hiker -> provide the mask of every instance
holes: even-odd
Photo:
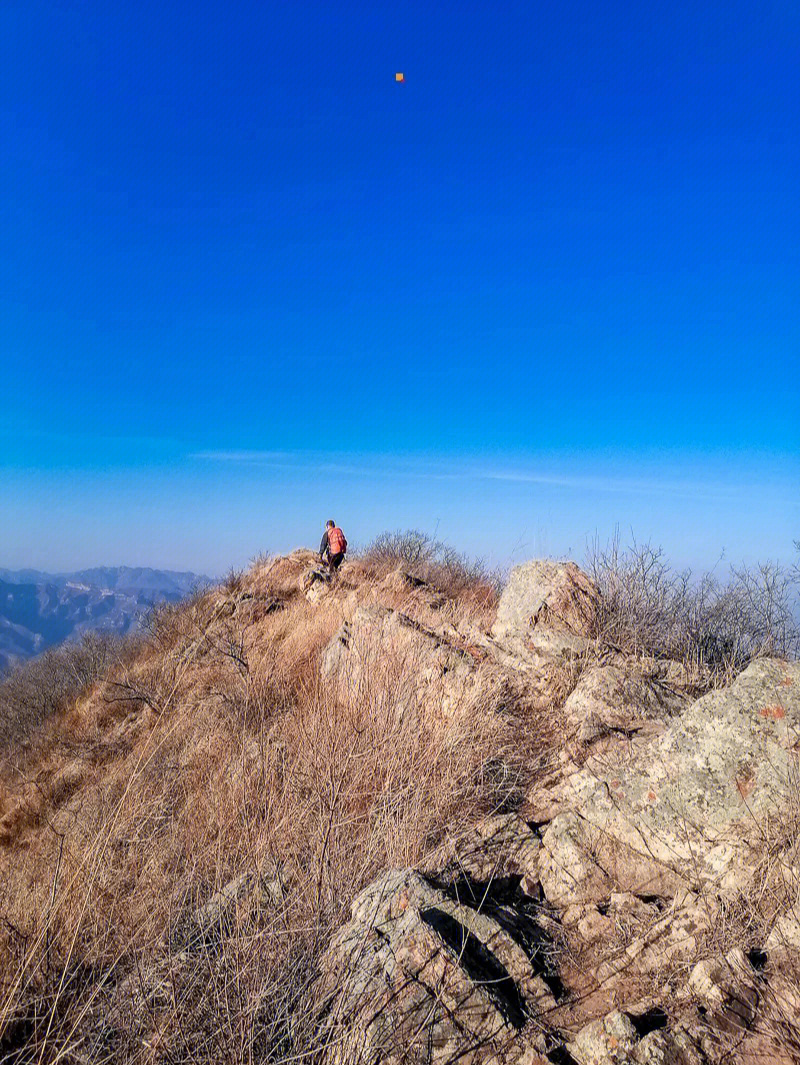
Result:
[[[324,563],[326,551],[328,556],[327,562],[329,571],[332,576],[342,563],[347,549],[347,542],[343,532],[332,519],[327,521],[320,547],[320,561]]]

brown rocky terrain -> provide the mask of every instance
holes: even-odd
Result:
[[[602,593],[576,564],[534,560],[514,570],[499,600],[478,580],[454,584],[365,558],[348,563],[332,584],[307,551],[258,563],[248,574],[160,614],[150,635],[12,750],[3,752],[0,792],[2,1061],[178,1061],[463,1062],[673,1065],[800,1061],[800,664],[760,657],[725,683],[700,663],[625,653],[604,641],[598,626]]]

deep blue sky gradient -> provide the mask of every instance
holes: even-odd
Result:
[[[0,315],[4,365],[0,425],[0,564],[57,568],[103,563],[170,565],[219,572],[257,552],[313,542],[330,512],[360,541],[387,527],[424,526],[500,563],[535,552],[580,554],[588,536],[621,527],[662,542],[677,560],[712,565],[723,547],[730,557],[788,556],[800,529],[798,334],[800,298],[800,9],[795,3],[508,3],[120,2],[8,0],[0,6]]]

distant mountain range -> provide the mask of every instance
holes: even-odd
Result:
[[[160,602],[178,602],[198,588],[213,583],[210,578],[192,573],[120,566],[94,568],[71,573],[50,573],[34,570],[13,571],[0,568],[0,672],[64,641],[90,631],[108,632],[122,635],[136,630],[149,609]]]

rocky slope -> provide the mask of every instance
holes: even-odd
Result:
[[[329,1018],[340,1059],[534,1062],[538,1061],[695,1063],[726,1060],[795,1060],[800,992],[791,963],[798,936],[800,868],[796,861],[800,738],[800,664],[766,660],[753,663],[728,688],[691,699],[692,678],[678,662],[592,661],[592,631],[596,592],[576,566],[534,562],[515,570],[501,600],[492,634],[464,650],[456,633],[423,632],[392,611],[361,612],[338,633],[322,666],[353,684],[400,640],[426,693],[446,710],[478,681],[477,662],[482,654],[498,668],[529,674],[540,698],[548,698],[546,679],[564,659],[584,656],[580,678],[561,709],[565,742],[557,768],[531,788],[519,812],[490,819],[419,868],[387,872],[353,902],[351,921],[331,944],[326,973],[332,989]],[[769,890],[790,904],[769,935],[732,946],[720,933],[725,912],[765,890]],[[586,1020],[563,1041],[558,1027]],[[778,868],[765,869],[767,854]]]
[[[53,876],[74,879],[76,899],[95,898],[112,923],[113,965],[89,938],[84,963],[106,974],[82,1012],[75,1060],[316,1060],[329,1062],[691,1065],[800,1061],[800,664],[775,660],[756,660],[726,687],[714,688],[707,673],[670,660],[626,657],[596,638],[599,592],[574,563],[530,562],[514,571],[492,617],[401,569],[379,573],[356,561],[332,584],[307,552],[297,552],[196,603],[143,659],[116,673],[52,728],[67,754],[38,765],[36,790],[5,779],[0,806],[0,862],[11,884],[21,853],[38,912],[54,910]],[[207,1048],[223,1013],[209,987],[247,987],[252,965],[274,958],[303,980],[277,1002],[274,982],[253,983],[236,1039]],[[165,909],[169,919],[154,916],[186,863],[216,889]],[[2,1046],[21,1061],[34,1038],[21,998]],[[87,881],[70,849],[93,831],[101,859]],[[5,897],[5,919],[24,934],[24,916]],[[279,696],[275,670],[302,680]],[[262,841],[233,855],[227,839]],[[75,761],[82,735],[93,753]]]

